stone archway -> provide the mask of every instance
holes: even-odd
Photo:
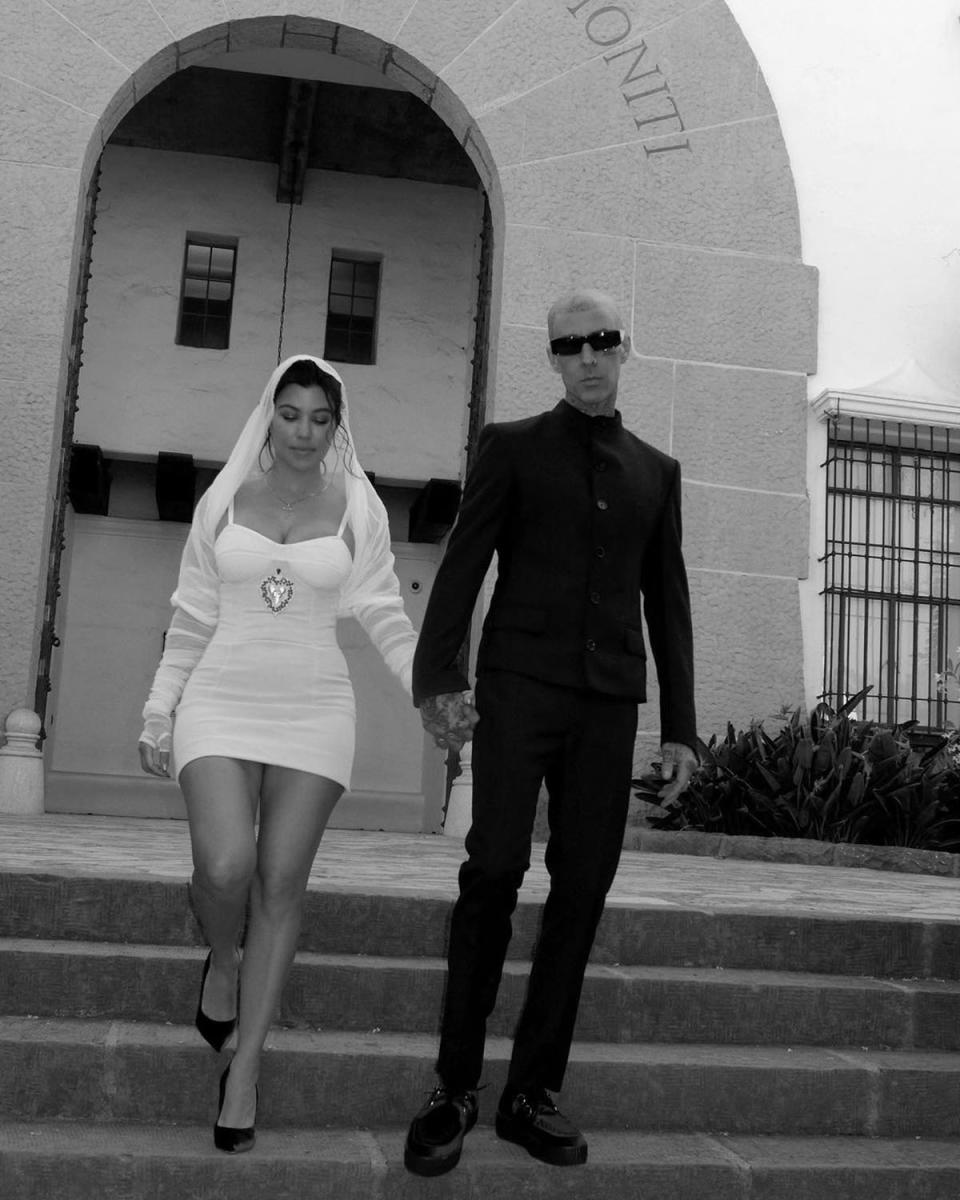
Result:
[[[504,419],[542,408],[553,399],[543,365],[544,314],[552,295],[576,282],[600,285],[622,299],[640,356],[624,376],[621,401],[629,427],[679,457],[684,465],[687,542],[696,621],[701,729],[765,713],[802,696],[802,656],[797,581],[806,575],[805,375],[815,368],[816,276],[801,263],[795,192],[775,110],[758,66],[723,0],[520,0],[475,5],[446,0],[301,0],[298,15],[272,15],[267,0],[232,0],[227,23],[217,1],[155,0],[118,7],[96,0],[68,14],[50,5],[23,6],[3,0],[8,32],[0,56],[5,185],[0,210],[4,286],[0,303],[0,535],[4,567],[0,584],[0,705],[4,713],[32,696],[49,550],[50,499],[65,377],[65,329],[69,328],[84,190],[106,137],[136,100],[173,72],[216,53],[252,46],[312,47],[360,61],[400,80],[434,108],[464,145],[488,190],[493,216],[495,252],[488,413]]]

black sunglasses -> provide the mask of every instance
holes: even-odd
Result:
[[[572,356],[580,354],[585,343],[589,344],[592,350],[598,353],[610,351],[620,345],[622,341],[622,331],[618,329],[602,329],[586,335],[571,335],[553,339],[549,342],[551,351],[554,355],[565,356]]]

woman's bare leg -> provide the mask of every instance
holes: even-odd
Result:
[[[237,1047],[231,1063],[228,1084],[219,1124],[234,1128],[247,1128],[255,1123],[256,1091],[262,1047],[275,1016],[297,945],[306,883],[324,830],[343,789],[339,783],[312,774],[269,765],[263,771],[257,865],[250,891],[250,915],[241,969],[240,1006]]]
[[[213,1020],[230,1020],[236,1017],[238,956],[237,948],[257,859],[255,823],[262,771],[260,764],[218,756],[207,756],[190,761],[180,774],[179,781],[188,810],[194,870],[191,886],[192,904],[211,951],[211,966],[204,986],[203,1012]]]

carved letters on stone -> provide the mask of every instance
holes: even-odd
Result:
[[[625,72],[619,81],[619,89],[636,127],[647,136],[684,133],[686,128],[668,83],[658,64],[645,61],[649,48],[642,38],[630,45],[624,45],[631,37],[634,27],[629,13],[619,4],[597,4],[595,0],[576,0],[566,8],[570,14],[581,19],[586,36],[593,44],[606,50],[602,59],[609,66]],[[647,157],[679,150],[693,151],[687,138],[653,146],[643,146]]]

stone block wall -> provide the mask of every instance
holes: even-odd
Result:
[[[800,259],[798,214],[790,167],[763,75],[723,0],[520,0],[303,0],[292,18],[283,0],[137,0],[61,6],[0,0],[5,35],[0,51],[0,422],[0,536],[5,564],[0,587],[0,709],[6,711],[30,698],[44,583],[50,470],[62,393],[62,345],[71,316],[78,202],[106,137],[137,98],[176,69],[243,46],[294,46],[354,57],[408,87],[441,114],[474,161],[491,201],[496,242],[490,416],[507,418],[541,408],[556,396],[543,359],[546,308],[556,293],[575,284],[599,285],[619,298],[640,357],[625,370],[622,400],[631,428],[684,460],[688,556],[695,610],[701,730],[763,714],[802,697],[802,647],[797,582],[806,572],[804,377],[816,367],[816,276]]]

